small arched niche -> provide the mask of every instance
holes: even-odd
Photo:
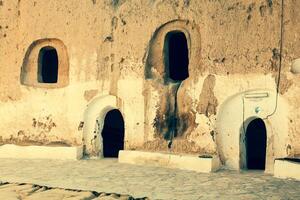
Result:
[[[34,42],[30,45],[27,51],[23,61],[20,78],[21,84],[28,86],[38,87],[45,88],[58,88],[63,87],[68,85],[69,81],[69,61],[66,47],[61,40],[55,39],[42,39]]]
[[[172,31],[168,33],[167,33],[165,38],[164,47],[164,55],[165,71],[168,78],[174,81],[182,81],[188,78],[189,76],[189,68],[188,70],[189,62],[189,53],[188,44],[186,36],[183,32],[179,31]]]
[[[199,28],[195,23],[188,20],[174,20],[166,23],[157,28],[153,34],[149,42],[149,46],[145,55],[145,78],[151,80],[155,80],[161,83],[170,82],[177,82],[185,80],[190,77],[195,78],[198,73],[203,70],[200,64],[200,40],[201,40]]]

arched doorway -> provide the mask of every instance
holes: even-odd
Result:
[[[263,170],[265,169],[266,155],[267,136],[265,123],[262,119],[258,118],[257,118],[253,120],[252,120],[247,127],[245,135],[246,158],[246,164],[248,169],[258,169]]]
[[[105,117],[104,122],[102,133],[103,143],[103,156],[106,157],[118,157],[119,150],[123,150],[124,148],[124,134],[125,130],[124,125],[124,120],[121,113],[118,109],[113,109],[108,112]]]

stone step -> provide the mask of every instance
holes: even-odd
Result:
[[[62,147],[40,146],[20,146],[12,144],[6,144],[1,146],[0,147],[0,158],[4,158],[25,159],[49,159],[76,160],[81,158],[83,154],[83,151],[82,147]]]
[[[120,163],[124,163],[140,165],[145,165],[161,167],[172,168],[186,170],[190,170],[198,172],[203,172],[207,173],[217,171],[220,166],[219,158],[215,156],[211,157],[201,157],[193,155],[183,155],[163,153],[156,152],[134,151],[127,150],[119,151],[119,156],[118,160]]]
[[[300,180],[300,160],[296,159],[295,158],[293,162],[293,159],[277,159],[275,160],[274,169],[274,176],[280,178],[292,178],[298,180]]]

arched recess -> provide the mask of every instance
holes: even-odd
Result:
[[[189,71],[194,73],[195,72],[199,72],[200,58],[200,32],[196,24],[187,20],[174,20],[166,23],[162,25],[157,29],[155,31],[149,42],[149,46],[145,55],[146,61],[145,59],[146,64],[145,69],[145,79],[153,79],[159,81],[163,83],[164,79],[168,79],[165,69],[165,60],[164,56],[165,50],[164,51],[165,43],[165,39],[168,38],[168,34],[173,33],[183,33],[187,41],[188,52],[189,64]],[[193,75],[192,73],[189,74]]]
[[[216,136],[217,148],[221,161],[227,168],[239,170],[247,168],[246,163],[246,158],[242,155],[245,151],[245,133],[248,125],[253,119],[260,118],[264,121],[266,128],[267,136],[266,159],[265,172],[273,172],[273,166],[275,158],[285,157],[287,155],[286,148],[288,141],[288,105],[283,98],[282,99],[279,95],[277,109],[273,115],[269,116],[274,110],[276,103],[276,92],[269,90],[251,90],[234,95],[228,98],[220,107],[217,117],[216,126],[217,134]]]
[[[117,97],[111,95],[107,95],[105,96],[101,96],[94,99],[89,103],[87,108],[84,113],[84,122],[83,133],[84,149],[84,153],[86,156],[93,157],[103,157],[103,140],[101,134],[103,129],[105,118],[105,117],[109,111],[116,109],[118,109],[117,102]]]
[[[188,95],[177,95],[185,92],[198,77],[201,72],[200,60],[200,32],[198,26],[194,22],[187,20],[173,20],[159,26],[155,31],[150,39],[147,51],[144,57],[145,59],[145,80],[144,84],[145,108],[145,141],[153,141],[159,137],[163,136],[165,139],[170,140],[175,136],[180,137],[192,130],[190,127],[195,127],[189,123],[194,123],[193,120],[188,120],[195,117],[195,113],[191,112],[191,105],[187,105],[189,101],[185,101]],[[183,39],[183,46],[187,49],[186,58],[187,62],[183,62],[186,68],[185,76],[171,79],[168,64],[168,50],[169,42],[173,35],[177,41]]]
[[[69,59],[67,49],[63,42],[61,40],[54,38],[48,38],[46,39],[40,39],[33,42],[28,48],[24,58],[21,70],[20,79],[21,84],[28,86],[40,87],[45,88],[58,88],[67,86],[69,83]],[[57,58],[57,76],[55,81],[46,82],[41,79],[41,75],[40,68],[42,64],[42,59],[41,59],[45,52],[45,50],[51,50],[55,50]]]

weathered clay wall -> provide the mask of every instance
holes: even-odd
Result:
[[[299,125],[297,122],[299,118],[299,91],[299,81],[300,79],[299,74],[295,74],[291,73],[291,66],[294,60],[300,58],[300,34],[300,15],[296,8],[300,6],[300,2],[295,0],[290,1],[286,1],[285,9],[284,15],[285,19],[283,47],[283,74],[284,74],[281,78],[281,93],[287,100],[290,106],[288,118],[289,122],[289,129],[288,133],[291,140],[291,146],[292,147],[288,146],[287,150],[292,154],[300,155],[300,138]]]
[[[284,27],[283,56],[280,93],[278,112],[270,116],[275,108],[277,72],[279,68],[280,42],[281,0],[206,0],[200,1],[192,0],[146,1],[136,0],[104,1],[92,0],[80,1],[72,0],[66,1],[2,0],[0,4],[0,67],[3,74],[0,79],[0,96],[1,108],[0,113],[2,142],[50,144],[56,142],[71,145],[81,145],[84,137],[83,124],[86,106],[99,97],[110,94],[118,98],[117,106],[123,113],[126,129],[126,148],[159,151],[169,151],[161,132],[166,126],[164,120],[169,88],[159,77],[164,75],[163,42],[166,33],[173,30],[182,30],[189,35],[189,78],[183,81],[177,91],[178,116],[180,124],[180,133],[173,142],[171,151],[176,152],[204,154],[219,154],[223,162],[234,168],[239,168],[240,128],[246,119],[254,116],[264,118],[271,130],[268,146],[270,155],[279,156],[293,155],[298,153],[300,136],[298,121],[298,75],[290,73],[291,62],[300,56],[300,28],[299,24],[300,18],[296,8],[300,6],[297,0],[286,0],[284,8]],[[69,59],[69,83],[66,87],[54,89],[38,88],[20,85],[21,68],[27,49],[34,41],[46,38],[55,38],[61,40],[66,47]],[[259,114],[252,113],[257,103],[237,101],[236,105],[242,109],[231,107],[236,95],[242,95],[237,99],[242,99],[245,91],[259,90],[269,91],[269,97],[261,103],[263,112]],[[223,113],[222,118],[236,116],[236,125],[232,124],[224,125],[218,113]],[[155,76],[148,76],[149,70]],[[90,145],[93,141],[83,141]],[[247,115],[240,115],[244,111]]]
[[[1,27],[9,26],[9,30],[3,30],[3,34],[7,34],[5,38],[1,37],[1,59],[1,70],[6,75],[1,78],[1,118],[2,122],[1,129],[2,141],[21,144],[26,143],[48,144],[55,143],[60,143],[68,145],[78,145],[82,143],[82,134],[79,127],[86,105],[94,96],[109,93],[108,87],[110,83],[105,83],[109,76],[104,67],[100,68],[102,60],[98,55],[104,45],[100,46],[105,39],[101,35],[105,28],[101,22],[101,7],[94,5],[92,1],[84,3],[76,1],[69,1],[65,3],[58,1],[1,1],[1,13],[5,14],[1,18]],[[32,43],[40,39],[45,39],[48,38],[56,38],[62,41],[66,47],[69,58],[70,68],[69,74],[70,78],[70,83],[67,87],[55,89],[36,88],[20,84],[20,77],[23,60],[28,49]]]

